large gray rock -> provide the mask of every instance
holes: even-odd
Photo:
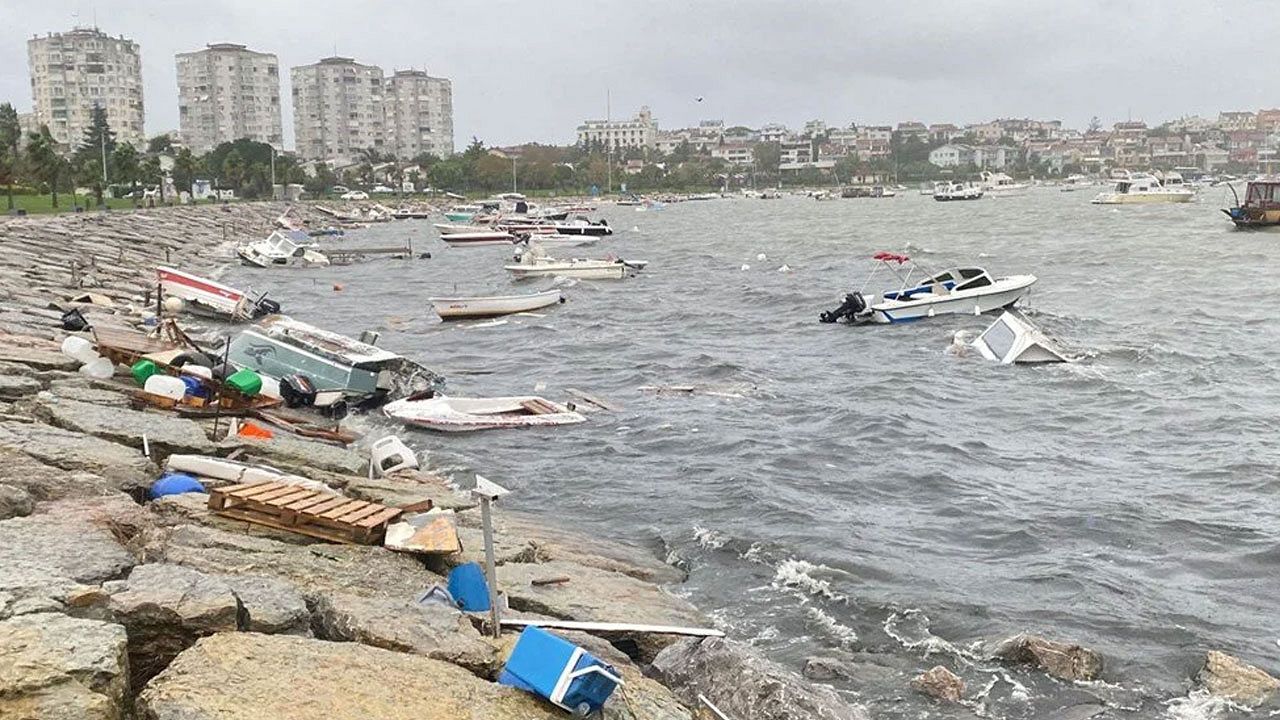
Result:
[[[122,489],[147,486],[159,473],[159,469],[138,451],[124,445],[39,423],[8,422],[0,422],[0,450],[20,451],[46,465],[73,472],[90,473],[106,479],[113,488]]]
[[[220,575],[216,578],[228,585],[239,600],[243,610],[242,620],[245,630],[267,634],[288,634],[311,637],[311,615],[304,597],[293,583],[273,577],[248,575]]]
[[[386,477],[369,478],[365,477],[352,478],[345,486],[345,494],[358,499],[396,507],[403,507],[429,500],[437,508],[459,510],[475,507],[476,503],[468,494],[454,490],[441,478],[429,473],[414,471],[397,473]]]
[[[223,446],[242,447],[247,457],[256,458],[274,467],[307,476],[310,469],[317,469],[347,475],[366,475],[368,459],[354,451],[277,432],[273,438],[266,440],[238,436],[224,441]]]
[[[37,414],[51,424],[61,428],[91,435],[142,450],[145,438],[153,457],[162,458],[174,453],[211,453],[215,447],[198,423],[166,413],[107,407],[98,404],[60,398],[49,395],[40,397],[37,404]]]
[[[29,377],[10,375],[0,375],[0,400],[9,401],[20,400],[38,393],[41,389],[41,384],[36,380]]]
[[[911,686],[923,694],[942,700],[955,703],[960,701],[965,692],[965,684],[961,678],[944,666],[938,665],[914,678]]]
[[[311,544],[315,542],[314,538],[287,531],[218,514],[208,508],[209,495],[204,493],[185,493],[162,497],[150,502],[147,506],[154,516],[156,525],[163,526],[202,525],[232,533],[272,539],[294,544]]]
[[[1226,698],[1250,706],[1254,706],[1263,703],[1280,690],[1280,681],[1264,671],[1237,658],[1219,651],[1211,651],[1207,653],[1204,665],[1197,675],[1197,681],[1206,691],[1213,695]]]
[[[1103,670],[1103,658],[1099,653],[1076,644],[1059,642],[1028,634],[1019,634],[999,642],[991,652],[992,657],[1006,662],[1037,667],[1057,678],[1074,681],[1079,680],[1087,681],[1097,679]]]
[[[445,584],[442,577],[428,571],[412,556],[370,546],[321,544],[297,545],[259,537],[252,537],[208,527],[189,525],[170,529],[154,538],[146,549],[151,557],[194,568],[206,573],[267,576],[290,581],[309,599],[326,590],[367,596],[411,599],[432,584]]]
[[[130,407],[129,396],[120,390],[90,385],[80,377],[57,380],[50,384],[49,391],[58,398],[91,403],[116,407]]]
[[[127,628],[129,640],[129,660],[133,687],[139,687],[161,670],[180,652],[193,644],[198,638],[219,632],[241,629],[241,610],[237,597],[226,582],[191,569],[174,565],[151,564],[134,567],[123,591],[112,594],[108,603],[108,611],[115,620]]]
[[[7,720],[120,720],[125,717],[125,700],[127,693],[126,633],[122,626],[91,620],[78,619],[55,613],[40,613],[20,616],[0,623],[0,718]]]
[[[335,720],[563,720],[565,713],[528,693],[485,681],[459,667],[423,656],[384,650],[356,643],[333,643],[290,636],[249,633],[224,633],[200,640],[194,647],[184,652],[142,692],[137,705],[140,720],[314,720],[318,717]]]
[[[68,595],[87,585],[94,585],[124,576],[135,563],[134,557],[121,543],[118,534],[133,534],[132,524],[142,523],[140,509],[125,496],[118,495],[113,497],[62,501],[37,505],[37,514],[0,521],[0,595],[7,596],[7,602],[0,600],[0,618],[32,612],[61,609]]]
[[[47,341],[43,341],[37,346],[26,346],[13,344],[11,336],[0,337],[0,361],[21,364],[37,370],[75,370],[80,366],[79,362],[64,355],[59,350],[57,344]]]
[[[4,483],[23,492],[34,501],[58,500],[79,497],[87,497],[111,495],[130,488],[135,479],[142,479],[141,475],[127,476],[125,482],[117,482],[93,473],[59,468],[39,461],[27,454],[11,448],[0,447],[0,475]]]
[[[756,654],[746,646],[720,638],[690,639],[671,644],[654,659],[651,669],[656,678],[672,690],[688,705],[698,707],[698,694],[704,695],[729,717],[757,720],[867,720],[868,716],[863,708],[847,704],[832,689],[808,683],[792,672]]]
[[[320,638],[337,641],[352,641],[386,649],[422,655],[464,667],[475,673],[486,675],[495,671],[495,649],[483,640],[468,618],[459,611],[439,604],[416,605],[412,599],[367,598],[343,593],[325,593],[318,598],[313,609],[317,634]]]
[[[504,590],[513,609],[543,614],[562,619],[608,622],[624,622],[663,625],[706,627],[710,622],[694,606],[654,585],[623,574],[563,561],[542,563],[507,563],[497,570],[498,584]],[[624,642],[635,648],[634,655],[645,662],[677,637],[644,633],[612,633],[605,636],[613,642]],[[569,581],[534,585],[535,580],[546,580],[566,577]]]
[[[24,487],[0,482],[0,520],[29,515],[34,508],[34,501],[29,492]]]

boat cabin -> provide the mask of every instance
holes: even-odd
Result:
[[[1242,208],[1253,209],[1265,211],[1273,211],[1280,210],[1280,181],[1268,181],[1264,182],[1250,182],[1247,187]]]
[[[286,231],[276,230],[265,241],[265,252],[273,256],[284,258],[302,254],[307,248],[315,244],[303,231]]]
[[[1128,179],[1119,181],[1116,186],[1114,192],[1120,194],[1152,192],[1158,190],[1161,186],[1160,182],[1152,176],[1146,175],[1135,175]]]
[[[993,281],[985,269],[973,267],[950,268],[931,277],[911,288],[883,294],[886,299],[904,301],[914,299],[916,295],[927,294],[945,294],[976,289],[992,285]]]

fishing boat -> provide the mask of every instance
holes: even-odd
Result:
[[[564,425],[584,422],[586,418],[572,409],[537,396],[520,396],[485,398],[438,397],[419,399],[409,398],[388,404],[382,409],[385,415],[409,425],[444,432],[466,432],[482,430]]]
[[[624,279],[629,272],[633,274],[647,266],[647,261],[628,261],[612,257],[604,259],[557,259],[549,256],[539,242],[533,241],[518,257],[518,263],[504,266],[516,280],[534,277],[552,276],[585,279]]]
[[[613,235],[613,230],[604,219],[593,221],[584,216],[579,216],[563,221],[552,222],[547,226],[554,229],[555,233],[563,235],[579,235],[600,236]]]
[[[477,215],[483,212],[484,208],[480,205],[471,204],[455,205],[443,214],[450,222],[464,223],[469,222]]]
[[[829,324],[842,319],[854,324],[869,323],[883,324],[904,322],[944,314],[980,314],[1012,306],[1025,295],[1036,281],[1036,276],[1028,274],[994,278],[981,267],[954,267],[916,281],[911,278],[919,268],[908,256],[881,251],[872,257],[878,264],[859,290],[846,295],[841,305],[834,310],[821,313],[820,321]],[[899,281],[898,289],[886,292],[869,300],[862,294],[881,268],[887,268]]]
[[[1004,197],[1012,197],[1024,195],[1031,186],[1026,183],[1019,183],[1010,176],[1001,172],[984,171],[981,175],[983,190],[986,196],[995,198]]]
[[[993,322],[972,344],[985,358],[1005,364],[1026,363],[1069,362],[1066,353],[1041,331],[1023,318],[1012,312],[1006,311]]]
[[[443,234],[440,239],[452,247],[467,247],[497,245],[510,245],[516,241],[516,237],[507,232],[487,230],[481,230],[472,232]]]
[[[265,315],[280,312],[280,307],[278,303],[263,296],[256,299],[252,298],[245,292],[203,277],[198,276],[173,268],[161,266],[156,268],[157,277],[162,293],[166,296],[180,298],[195,312],[233,320],[249,320]]]
[[[1113,190],[1101,193],[1092,200],[1092,204],[1134,204],[1183,203],[1191,201],[1195,194],[1194,190],[1182,184],[1179,177],[1177,182],[1166,185],[1153,175],[1146,173],[1135,173],[1118,180]]]
[[[978,200],[984,196],[984,190],[980,187],[963,184],[958,181],[937,185],[932,197],[937,201],[955,201]]]
[[[559,288],[546,291],[528,294],[497,296],[467,297],[433,297],[428,300],[442,320],[488,318],[517,313],[528,312],[564,302],[563,296]]]
[[[325,266],[330,264],[329,258],[317,250],[318,246],[305,232],[295,231],[274,230],[266,239],[242,244],[235,251],[244,264],[263,268],[289,266]]]
[[[1244,203],[1240,203],[1239,196],[1235,195],[1238,206],[1223,210],[1238,229],[1280,230],[1280,180],[1270,180],[1268,181],[1251,181],[1246,186]],[[1231,187],[1233,194],[1235,194],[1235,189]]]

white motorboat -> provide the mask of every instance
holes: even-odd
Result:
[[[442,235],[441,240],[452,247],[503,245],[511,246],[517,238],[509,233],[501,231],[481,230],[472,232],[458,233],[451,233]]]
[[[980,314],[1012,306],[1027,293],[1038,278],[1028,274],[994,278],[980,267],[954,267],[917,281],[911,279],[917,268],[907,256],[882,251],[872,257],[881,263],[875,268],[885,267],[900,280],[899,288],[868,300],[862,292],[876,275],[874,270],[860,290],[847,294],[838,309],[820,314],[820,321],[830,323],[843,319],[853,323],[898,323],[945,314]],[[911,267],[903,274],[901,267],[909,262]]]
[[[245,292],[203,277],[198,276],[173,268],[160,266],[155,269],[162,293],[166,296],[179,298],[188,303],[193,312],[234,320],[249,320],[265,315],[280,312],[280,305],[264,296],[254,299]]]
[[[433,226],[441,235],[489,231],[491,228],[487,226],[464,224],[433,224]]]
[[[628,261],[612,257],[604,259],[557,259],[549,256],[538,240],[534,240],[520,255],[517,263],[503,267],[512,274],[514,279],[549,276],[568,277],[583,279],[623,279],[630,273],[641,270],[647,265],[647,261]]]
[[[1066,192],[1073,192],[1078,189],[1092,186],[1094,184],[1092,179],[1087,176],[1079,174],[1071,174],[1062,183],[1059,191]]]
[[[1037,328],[1021,317],[1011,312],[1006,311],[981,334],[972,344],[985,358],[1005,364],[1023,363],[1068,362],[1067,354]]]
[[[981,199],[984,195],[983,188],[976,186],[963,184],[959,182],[950,182],[936,187],[933,197],[936,201],[960,201]]]
[[[522,396],[482,398],[437,397],[422,399],[409,398],[388,404],[383,409],[384,415],[410,425],[443,432],[467,432],[481,430],[562,425],[585,422],[586,418],[570,408],[536,396]]]
[[[236,252],[245,264],[258,267],[301,266],[325,266],[330,264],[329,258],[318,250],[318,245],[303,232],[278,230],[272,232],[268,238],[243,244],[237,247]]]
[[[1177,182],[1166,185],[1159,179],[1149,173],[1135,173],[1119,180],[1112,191],[1100,193],[1092,200],[1092,204],[1143,204],[1166,203],[1183,203],[1191,201],[1196,192],[1180,182],[1180,175]]]
[[[442,320],[488,318],[540,309],[564,301],[561,291],[556,289],[528,294],[497,296],[467,297],[433,297],[428,299]]]
[[[1030,187],[1028,183],[1019,183],[1010,176],[1001,172],[984,171],[981,175],[983,192],[989,197],[1013,197],[1025,194]]]
[[[452,207],[444,213],[445,217],[452,222],[464,223],[470,221],[478,215],[484,212],[484,206],[473,204],[464,204]]]

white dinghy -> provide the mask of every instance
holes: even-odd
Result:
[[[842,304],[836,310],[821,313],[820,320],[826,323],[833,323],[843,319],[851,323],[898,323],[945,314],[980,314],[1012,306],[1027,293],[1038,278],[1029,274],[994,278],[980,267],[954,267],[917,281],[911,279],[917,268],[907,256],[886,252],[874,254],[873,259],[882,263],[875,268],[885,267],[900,280],[899,288],[867,299],[861,289],[846,295]],[[864,290],[875,276],[874,270],[863,284]],[[904,273],[899,268],[909,262],[911,267]]]
[[[519,257],[519,263],[503,266],[516,279],[550,276],[569,277],[584,279],[623,279],[629,274],[641,270],[647,265],[647,261],[627,261],[619,258],[593,259],[558,259],[550,257],[537,241],[533,241]]]
[[[482,398],[437,397],[423,399],[404,399],[386,405],[383,409],[385,415],[409,425],[444,432],[467,432],[481,430],[562,425],[580,423],[586,420],[584,416],[567,407],[536,396],[522,396]]]
[[[1023,318],[1007,310],[981,334],[972,344],[985,358],[1005,364],[1024,363],[1069,362],[1065,352],[1052,341],[1041,331]]]
[[[565,301],[559,288],[546,291],[528,294],[496,296],[470,297],[433,297],[428,299],[439,316],[444,320],[488,318],[523,312],[528,312]]]

